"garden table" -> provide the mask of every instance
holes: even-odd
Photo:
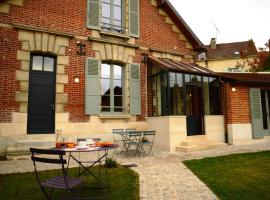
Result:
[[[101,164],[103,160],[105,161],[108,155],[108,152],[119,147],[119,145],[113,144],[114,145],[100,147],[94,146],[89,146],[85,148],[73,147],[75,148],[53,148],[56,150],[64,151],[68,153],[69,153],[67,167],[67,172],[69,167],[70,161],[70,159],[72,159],[80,165],[78,166],[83,168],[83,170],[81,172],[79,169],[79,173],[78,176],[80,176],[87,173],[93,177],[100,183],[101,183],[101,174],[100,172],[101,168]],[[98,154],[98,156],[96,160],[86,161],[82,161],[73,154],[76,153],[94,153],[92,152],[97,152]],[[95,175],[90,169],[98,164],[99,166],[99,170],[98,175]],[[90,166],[86,166],[87,163],[91,163],[91,165]],[[107,175],[107,168],[106,170],[106,177]]]

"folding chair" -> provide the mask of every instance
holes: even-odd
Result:
[[[141,143],[140,152],[140,156],[142,153],[145,157],[147,155],[149,156],[151,154],[154,156],[152,149],[154,143],[155,135],[155,131],[144,131]]]
[[[124,145],[125,136],[124,129],[112,129],[113,138],[114,142],[114,144],[119,144],[117,145],[122,146],[120,152],[123,152],[125,148]],[[117,153],[117,149],[115,149],[116,154]]]
[[[126,151],[125,155],[128,156],[128,154],[134,152],[135,155],[140,154],[141,140],[142,136],[142,132],[140,131],[131,131],[127,133],[127,139],[125,143],[126,145]]]
[[[34,148],[30,148],[30,151],[32,154],[31,158],[33,162],[34,166],[35,173],[36,179],[41,190],[44,194],[46,199],[48,200],[52,200],[53,191],[56,189],[60,190],[64,190],[69,193],[70,197],[66,199],[82,199],[78,197],[80,193],[80,188],[75,191],[79,191],[76,195],[74,192],[76,187],[81,185],[81,179],[67,176],[67,171],[65,168],[65,164],[67,164],[66,160],[62,157],[66,154],[65,153],[64,151],[52,150],[38,149]],[[42,181],[38,171],[37,169],[36,162],[46,163],[53,164],[57,164],[61,166],[62,175],[60,176],[55,176],[43,181]],[[47,157],[50,156],[50,158]]]

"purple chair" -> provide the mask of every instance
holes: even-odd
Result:
[[[52,150],[38,149],[34,148],[30,148],[30,151],[32,154],[31,158],[33,162],[34,166],[35,173],[38,184],[45,196],[47,200],[52,200],[52,194],[54,189],[64,190],[69,193],[69,195],[72,199],[76,199],[79,194],[80,189],[75,191],[79,192],[76,194],[74,191],[75,187],[80,186],[81,184],[81,179],[77,178],[69,177],[67,175],[67,171],[65,167],[66,161],[63,157],[66,153],[64,151]],[[47,163],[52,164],[61,165],[62,172],[62,176],[56,176],[48,179],[42,182],[36,166],[36,162]],[[50,156],[48,159],[48,154]],[[51,189],[48,191],[46,190]],[[40,155],[42,154],[43,156]]]

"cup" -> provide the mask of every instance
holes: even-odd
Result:
[[[78,146],[76,147],[81,148],[87,148],[87,142],[85,141],[79,141],[78,144]]]
[[[90,138],[88,139],[86,139],[87,146],[88,145],[94,145],[94,140]]]

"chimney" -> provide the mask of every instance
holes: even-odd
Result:
[[[211,49],[216,49],[216,38],[211,38],[210,45]]]

